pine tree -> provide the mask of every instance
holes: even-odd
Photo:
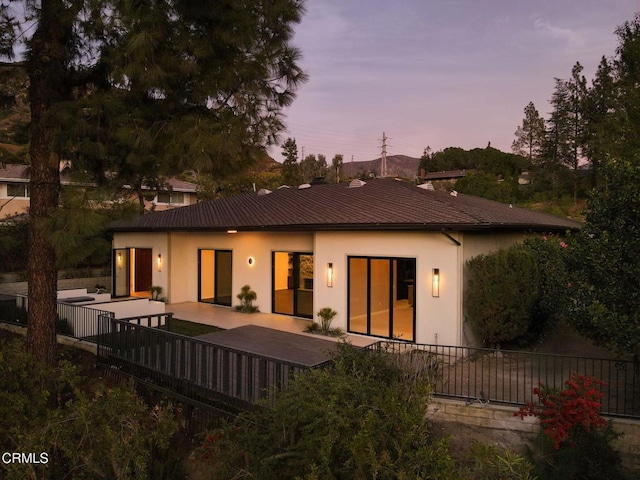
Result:
[[[301,183],[300,165],[298,163],[298,150],[296,142],[294,138],[289,138],[282,144],[282,154],[285,158],[282,168],[282,176],[284,184],[289,185],[296,185]]]
[[[512,144],[512,149],[513,153],[527,157],[531,161],[536,160],[540,155],[545,139],[545,124],[544,120],[539,114],[532,101],[524,108],[524,118],[521,126],[518,126],[515,134],[516,138]]]
[[[251,0],[243,3],[230,0],[195,2],[188,0],[137,2],[43,0],[39,2],[23,1],[21,6],[0,5],[0,54],[11,59],[22,41],[28,50],[23,63],[30,77],[31,127],[31,193],[28,279],[30,296],[28,344],[32,354],[51,364],[55,356],[56,253],[44,223],[59,203],[58,158],[70,157],[104,182],[104,171],[116,171],[119,182],[160,183],[162,175],[189,168],[202,172],[226,171],[238,167],[274,141],[282,127],[282,110],[294,100],[296,87],[307,78],[298,65],[300,53],[291,43],[294,24],[299,22],[304,8],[299,0]],[[34,24],[28,28],[21,27],[28,20]]]

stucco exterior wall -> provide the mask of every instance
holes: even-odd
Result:
[[[388,257],[416,258],[416,342],[456,345],[460,339],[461,299],[460,295],[461,275],[460,265],[461,255],[460,247],[440,233],[422,232],[317,232],[315,236],[315,247],[314,311],[329,306],[338,312],[332,324],[333,327],[347,328],[347,265],[349,256]],[[440,297],[432,297],[432,268],[438,268],[440,272]],[[333,263],[334,276],[333,287],[327,287],[327,263]]]
[[[461,235],[463,246],[463,259],[464,263],[478,255],[497,251],[503,248],[507,248],[512,245],[523,241],[528,236],[520,232],[511,233],[507,232],[486,232],[481,233],[473,232],[466,232]]]
[[[161,286],[163,290],[162,296],[166,296],[169,292],[169,286],[168,277],[170,256],[169,237],[168,233],[147,233],[143,234],[133,233],[121,233],[114,235],[113,248],[145,248],[152,249],[152,286]],[[159,271],[157,263],[158,254],[162,255],[162,263]]]
[[[20,214],[27,213],[30,203],[30,197],[9,197],[7,193],[7,183],[0,181],[0,219],[1,219]]]
[[[170,254],[169,258],[171,273],[168,302],[174,303],[198,300],[198,249],[232,250],[232,288],[234,305],[238,303],[235,296],[245,284],[249,284],[257,294],[256,304],[262,312],[271,312],[271,256],[273,251],[313,252],[313,235],[309,233],[276,233],[240,232],[235,234],[219,233],[170,233]],[[249,257],[253,258],[253,264],[249,265],[248,261]]]

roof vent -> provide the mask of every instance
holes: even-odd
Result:
[[[282,184],[284,185],[279,186],[278,189],[278,190],[283,189],[287,189],[291,188],[290,186],[286,185]]]
[[[348,187],[349,188],[357,188],[366,185],[366,182],[362,180],[358,179],[355,179],[351,181]]]
[[[430,181],[427,182],[417,186],[419,188],[430,191],[434,191],[435,189],[433,185]]]
[[[452,190],[450,193],[451,196],[456,197],[458,196],[458,192],[456,190]]]
[[[268,195],[268,194],[272,193],[272,191],[265,188],[260,188],[262,189],[258,190],[257,194],[260,196]]]
[[[308,183],[305,183],[298,186],[298,188],[299,190],[306,189],[310,188],[312,186]]]

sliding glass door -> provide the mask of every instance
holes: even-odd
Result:
[[[226,250],[200,249],[199,253],[198,302],[210,303],[227,306],[231,306],[232,298],[232,251]]]
[[[313,255],[309,253],[287,252],[272,252],[272,283],[273,287],[272,300],[272,311],[275,313],[313,318]]]
[[[415,301],[416,261],[412,258],[392,258],[348,257],[348,332],[411,341],[415,341]]]

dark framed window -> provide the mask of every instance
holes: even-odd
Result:
[[[416,268],[416,258],[388,257],[353,257],[348,257],[348,326],[348,332],[415,342]]]
[[[157,203],[170,204],[184,204],[184,192],[159,192],[157,196]]]
[[[29,198],[29,185],[25,183],[7,183],[7,197],[18,197]]]

